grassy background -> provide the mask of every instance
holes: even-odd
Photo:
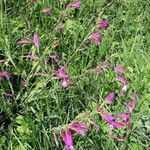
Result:
[[[149,104],[150,100],[150,62],[150,52],[149,48],[150,44],[149,26],[150,24],[150,1],[134,0],[118,0],[114,1],[108,0],[82,0],[82,6],[80,11],[76,11],[68,9],[69,0],[40,0],[34,3],[27,2],[24,0],[16,0],[12,1],[0,0],[0,59],[5,59],[10,62],[5,64],[0,64],[0,70],[11,70],[13,77],[9,80],[0,81],[0,91],[1,95],[0,106],[0,145],[1,149],[10,149],[15,150],[19,149],[52,150],[57,149],[54,143],[52,135],[49,131],[54,127],[67,123],[74,119],[78,114],[85,110],[92,110],[95,105],[102,102],[108,92],[112,91],[119,92],[119,85],[116,84],[113,69],[114,65],[118,63],[128,69],[128,73],[127,77],[130,82],[130,88],[129,93],[133,90],[138,94],[139,100],[133,115],[133,129],[127,141],[123,143],[113,142],[108,136],[105,123],[99,117],[95,119],[100,124],[100,129],[98,132],[94,129],[84,137],[80,137],[74,133],[75,148],[78,150],[93,150],[130,149],[135,150],[150,149],[150,108]],[[101,45],[97,48],[92,41],[86,50],[80,51],[80,43],[93,31],[99,31],[93,28],[98,20],[103,18],[108,18],[110,21],[110,25],[107,31],[101,31],[102,37]],[[72,83],[70,87],[66,89],[62,88],[57,78],[50,71],[59,65],[65,66],[72,79]],[[100,75],[87,73],[87,70],[98,65],[102,61],[107,59],[111,63],[112,69],[105,73]],[[16,41],[23,38],[32,39],[33,32],[37,32],[40,37],[40,45],[39,52],[33,45],[21,46],[17,46]],[[45,59],[53,52],[57,52],[61,58],[58,64],[49,61],[45,63]],[[40,58],[36,61],[28,61],[22,57],[32,52]],[[114,113],[124,112],[124,106],[119,103],[110,110]],[[53,7],[53,11],[51,15],[45,15],[40,11],[47,6]],[[65,24],[65,28],[63,32],[57,32],[55,29],[56,25],[61,22]],[[51,47],[56,42],[51,38],[56,36],[61,37],[60,46],[55,48]],[[3,92],[11,91],[17,94],[12,98],[7,98],[3,96]],[[48,77],[35,77],[34,74],[38,72],[48,73]],[[128,101],[130,97],[126,97],[117,101]],[[60,139],[60,150],[64,146]]]

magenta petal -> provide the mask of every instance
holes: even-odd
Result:
[[[116,64],[115,71],[116,73],[125,74],[125,70],[122,68],[123,67],[118,64]]]
[[[34,45],[37,47],[39,47],[40,39],[39,41],[39,37],[36,32],[35,34],[34,32],[33,41]]]
[[[127,123],[129,121],[130,117],[130,115],[126,113],[121,113],[123,114],[120,114],[116,117],[119,118],[120,118]]]
[[[106,19],[101,21],[97,24],[97,28],[103,29],[107,29],[109,25],[109,23],[108,19]]]
[[[30,44],[31,42],[31,41],[23,39],[24,40],[21,40],[17,41],[18,46],[19,45]]]
[[[71,4],[70,3],[70,7],[77,9],[80,9],[81,7],[81,2],[75,2]]]
[[[118,76],[116,79],[116,81],[117,81],[125,85],[128,85],[128,81],[124,78],[122,76]]]
[[[106,97],[106,101],[110,103],[112,103],[115,96],[115,93],[111,93],[107,95],[109,96]]]
[[[51,61],[58,62],[59,60],[59,56],[56,54],[54,54],[49,57],[53,60]]]
[[[81,122],[77,123],[74,123],[69,126],[69,128],[77,133],[82,136],[84,136],[86,131],[86,130],[90,129],[89,126],[88,126],[85,124]]]
[[[44,13],[49,14],[52,12],[52,9],[48,7],[49,8],[45,8],[41,11]]]
[[[6,78],[10,78],[11,76],[11,72],[8,70],[0,72],[0,79],[3,79],[5,77]]]
[[[62,132],[61,135],[61,136],[63,140],[66,145],[66,150],[70,150],[69,149],[71,146],[72,150],[74,149],[73,145],[73,141],[71,132],[68,130],[66,131],[64,132],[66,133]]]
[[[103,112],[102,115],[101,115],[104,120],[108,122],[111,122],[115,120],[115,117],[114,117],[110,114],[106,112]]]
[[[132,113],[135,108],[135,102],[133,101],[131,101],[126,104],[126,105],[130,113]]]
[[[101,36],[100,33],[96,32],[94,33],[93,33],[87,38],[93,40],[94,40],[97,46],[100,45]]]
[[[121,128],[127,126],[124,124],[119,122],[114,121],[110,122],[110,123],[109,127],[112,128]]]

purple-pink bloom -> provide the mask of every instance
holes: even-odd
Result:
[[[62,88],[63,87],[68,87],[68,86],[70,83],[70,78],[66,71],[65,72],[65,68],[62,66],[57,69],[52,72],[61,79]]]
[[[108,19],[105,19],[101,21],[97,24],[97,28],[102,29],[107,29],[109,25],[109,23]]]
[[[66,146],[66,150],[74,150],[73,141],[71,132],[68,130],[66,130],[65,133],[63,132],[62,131],[61,136]]]
[[[12,97],[16,94],[10,93],[4,93],[4,96],[8,97]]]
[[[48,8],[44,8],[42,11],[42,12],[47,14],[51,14],[52,10],[49,6]]]
[[[39,47],[40,42],[39,37],[37,33],[34,33],[33,38],[33,42],[36,47]]]
[[[62,66],[59,67],[59,68],[53,71],[53,73],[57,76],[62,79],[68,78],[69,77],[65,70],[66,69]]]
[[[49,57],[53,60],[51,61],[58,62],[59,61],[59,57],[58,54],[54,53],[56,54],[53,54]]]
[[[62,87],[66,88],[67,87],[69,86],[70,82],[70,78],[65,78],[63,79],[62,79],[61,83]]]
[[[116,73],[121,74],[125,74],[125,70],[122,68],[123,67],[118,64],[116,64],[115,71]]]
[[[37,56],[32,54],[27,54],[29,55],[24,56],[25,58],[31,60],[32,61],[33,60],[37,60],[39,58]]]
[[[105,100],[106,100],[107,103],[113,103],[113,100],[115,96],[115,93],[111,92],[113,93],[108,94]]]
[[[121,142],[125,141],[125,138],[121,136],[111,136],[112,139],[116,141]]]
[[[70,7],[77,9],[80,9],[81,7],[81,2],[77,1],[79,2],[74,2],[70,4]]]
[[[84,136],[87,129],[88,131],[90,129],[89,126],[88,126],[85,124],[81,122],[77,122],[79,123],[74,123],[69,126],[70,129],[74,131],[78,134],[82,136]]]
[[[101,61],[100,65],[95,68],[91,69],[92,72],[101,73],[105,70],[106,70],[110,68],[110,64],[106,61],[102,62]]]
[[[124,78],[122,76],[118,76],[116,79],[116,81],[117,81],[125,85],[128,85],[128,81]]]
[[[128,122],[130,118],[130,114],[127,113],[123,113],[116,116],[118,117],[115,118],[120,118],[127,123],[128,123]]]
[[[135,102],[133,101],[131,101],[126,104],[126,105],[130,113],[132,113],[135,108]]]
[[[110,114],[106,112],[103,112],[101,115],[104,120],[110,123],[111,122],[115,120],[115,117],[114,117]]]
[[[116,121],[111,121],[110,123],[109,121],[109,126],[111,129],[116,128],[118,129],[119,128],[125,127],[127,125]]]
[[[21,45],[30,44],[32,42],[29,40],[23,39],[18,41],[17,40],[16,44]]]
[[[88,38],[89,39],[94,40],[97,46],[100,45],[101,36],[99,32],[94,32],[96,33],[92,33]]]
[[[0,80],[4,79],[4,76],[6,78],[10,78],[11,76],[11,75],[10,71],[7,70],[5,71],[0,72]]]

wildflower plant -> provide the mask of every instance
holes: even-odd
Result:
[[[81,149],[99,150],[100,149],[140,149],[149,147],[149,124],[148,115],[149,105],[143,99],[148,101],[150,95],[147,94],[149,82],[149,71],[145,77],[145,73],[150,68],[148,64],[149,56],[147,50],[144,46],[148,44],[147,40],[148,34],[143,30],[149,27],[146,24],[148,16],[142,11],[149,11],[147,3],[143,1],[133,2],[129,1],[125,3],[121,1],[77,0],[40,1],[36,0],[18,1],[4,1],[0,2],[0,30],[1,34],[0,39],[0,92],[1,96],[0,107],[0,133],[3,133],[0,137],[0,148],[5,149],[64,149],[68,150]]]

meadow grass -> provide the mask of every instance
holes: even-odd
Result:
[[[66,0],[38,0],[33,3],[22,0],[12,0],[14,1],[0,0],[0,60],[6,60],[6,63],[0,63],[0,71],[10,70],[12,74],[11,79],[0,80],[0,92],[1,96],[0,105],[0,145],[1,149],[16,150],[22,150],[26,149],[37,150],[48,150],[63,149],[64,145],[59,135],[58,137],[59,143],[59,148],[56,147],[52,133],[53,128],[71,122],[76,116],[84,111],[92,111],[98,104],[102,103],[107,94],[111,92],[119,93],[120,86],[115,81],[115,75],[113,71],[115,64],[119,64],[128,70],[127,77],[130,83],[130,87],[128,93],[135,91],[139,98],[134,112],[132,115],[132,130],[127,136],[126,142],[117,142],[108,137],[107,126],[100,116],[95,116],[94,120],[99,124],[100,128],[97,132],[94,128],[83,137],[73,134],[75,149],[80,150],[113,150],[111,149],[122,150],[126,149],[139,150],[150,149],[150,75],[150,49],[149,51],[150,41],[149,29],[150,21],[150,1],[134,0],[82,0],[81,10],[77,10],[69,9],[68,4],[72,1]],[[64,65],[71,78],[71,85],[67,88],[62,88],[59,80],[51,71],[60,65]],[[114,114],[122,113],[126,109],[123,103],[129,101],[129,96],[117,98],[116,104],[107,109]],[[31,44],[23,46],[17,45],[16,42],[21,39],[31,39],[36,31],[40,38],[40,46],[37,48]],[[106,59],[111,65],[111,69],[101,74],[90,73],[88,70],[97,66]],[[102,40],[100,46],[95,46],[95,43],[86,39],[94,30],[102,33]],[[109,26],[107,30],[100,30],[95,28],[97,21],[101,20],[104,18],[108,18],[110,22]],[[59,62],[55,63],[48,59],[50,55],[55,52],[60,56]],[[27,60],[23,57],[31,53],[37,55],[38,59],[34,61]],[[42,8],[52,7],[52,13],[49,15],[41,12]],[[65,27],[61,33],[56,30],[57,23],[64,23]],[[86,49],[82,49],[81,42],[88,41],[89,43]],[[2,94],[5,92],[10,92],[16,95],[12,97],[7,97]],[[52,38],[55,37],[60,37],[59,46],[55,48],[53,45],[59,43]],[[35,76],[39,71],[48,76]]]

